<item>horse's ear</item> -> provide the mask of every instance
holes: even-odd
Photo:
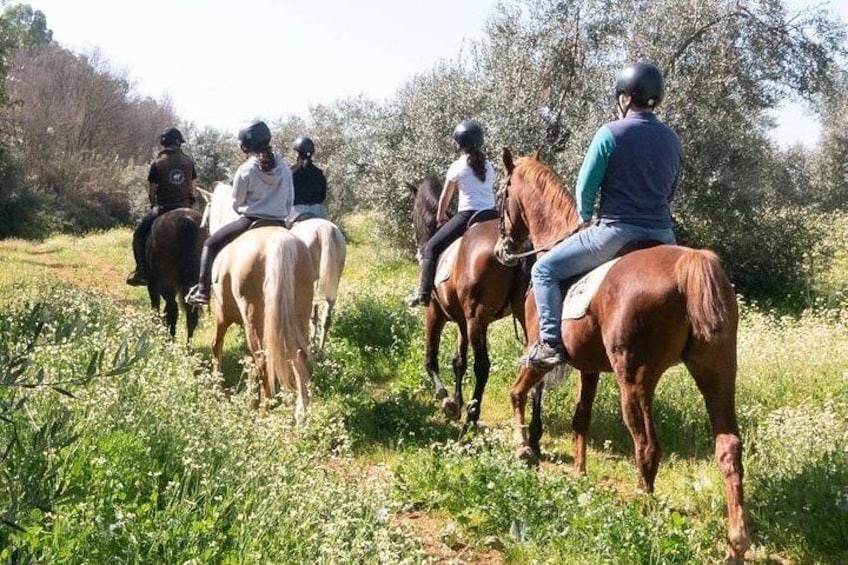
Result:
[[[404,182],[405,186],[410,190],[413,195],[417,195],[417,186],[409,182]]]
[[[212,195],[212,193],[198,186],[196,188],[198,192],[204,200],[204,201],[208,203],[211,199]]]
[[[515,167],[511,150],[507,147],[503,147],[502,156],[503,163],[507,174],[511,175]]]
[[[539,157],[541,149],[537,147],[530,156],[532,160],[539,161]]]

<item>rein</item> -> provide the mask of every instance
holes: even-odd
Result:
[[[498,226],[500,238],[504,241],[507,237],[505,226],[505,220],[509,215],[507,203],[509,198],[509,188],[511,185],[511,175],[505,180],[502,192],[503,194],[499,207],[499,224]],[[576,228],[566,234],[561,238],[554,241],[546,245],[534,248],[528,251],[515,254],[509,254],[509,259],[522,259],[542,252],[546,252],[550,250],[558,244],[579,231],[581,226],[579,224]]]

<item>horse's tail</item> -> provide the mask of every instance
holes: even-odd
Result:
[[[199,258],[196,254],[197,242],[199,235],[199,225],[191,218],[186,216],[182,216],[177,219],[176,235],[177,233],[179,290],[184,297],[187,294],[190,288],[197,280],[199,272]]]
[[[282,230],[267,241],[265,277],[263,287],[265,298],[264,334],[266,364],[269,378],[276,380],[279,385],[288,389],[292,388],[289,360],[294,359],[299,355],[308,355],[308,316],[303,320],[299,319],[297,309],[297,267],[303,263],[300,241],[288,232]],[[307,273],[309,282],[312,280],[311,273]]]
[[[675,264],[675,276],[679,290],[685,296],[687,313],[694,337],[699,339],[710,340],[721,333],[731,325],[735,328],[738,318],[737,306],[734,292],[729,279],[721,265],[719,258],[713,251],[691,249],[684,252]]]
[[[335,302],[337,295],[340,278],[346,262],[346,241],[340,229],[329,221],[323,229],[325,233],[319,239],[321,250],[319,270],[319,284],[321,295],[328,301]]]

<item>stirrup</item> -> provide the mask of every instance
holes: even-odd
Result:
[[[567,354],[562,344],[551,345],[539,339],[532,347],[526,356],[522,357],[521,361],[523,365],[531,369],[551,369],[566,362]]]
[[[189,291],[185,298],[186,303],[193,306],[200,306],[207,305],[209,301],[208,291],[201,290],[200,285],[194,285]]]
[[[144,286],[148,284],[147,278],[144,276],[138,273],[138,271],[134,271],[126,280],[126,284],[132,286]]]
[[[423,307],[429,306],[430,299],[431,293],[418,292],[404,299],[405,304],[409,307],[425,306]]]

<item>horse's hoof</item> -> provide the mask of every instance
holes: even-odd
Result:
[[[460,408],[453,398],[449,397],[443,399],[441,404],[441,408],[444,414],[449,421],[459,421],[461,416],[461,412]]]
[[[516,448],[516,455],[518,459],[526,462],[531,465],[538,464],[538,455],[530,446],[526,445],[522,445]]]

